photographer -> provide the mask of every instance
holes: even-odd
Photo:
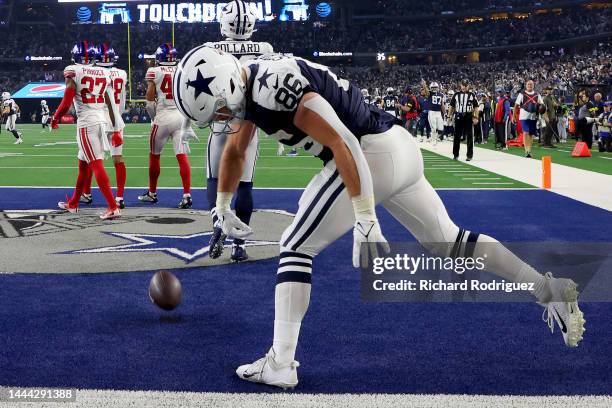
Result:
[[[593,140],[592,121],[589,124],[589,119],[593,119],[593,115],[597,108],[595,106],[590,100],[587,91],[581,91],[579,94],[579,103],[578,116],[577,129],[580,139],[585,142],[588,148],[591,149]]]
[[[543,100],[540,94],[535,91],[535,84],[533,80],[528,80],[525,85],[525,90],[518,95],[515,104],[515,109],[520,109],[519,118],[524,140],[525,157],[532,158],[531,153],[533,141],[533,137],[536,133],[538,115],[539,111],[543,110]],[[513,116],[513,122],[517,121]]]
[[[558,127],[557,111],[559,107],[559,103],[554,96],[552,90],[552,86],[547,86],[544,91],[545,96],[543,100],[546,111],[543,115],[545,123],[545,127],[542,133],[543,139],[542,147],[555,148],[553,144],[553,135],[556,135]]]

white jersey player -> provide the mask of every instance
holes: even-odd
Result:
[[[435,145],[444,131],[444,127],[445,105],[445,95],[440,91],[440,87],[437,82],[433,82],[429,85],[429,89],[426,89],[427,93],[428,111],[428,120],[432,134],[431,139]]]
[[[13,134],[16,140],[13,144],[19,144],[23,143],[22,133],[17,130],[16,125],[17,118],[20,111],[20,109],[16,102],[11,98],[11,94],[8,92],[2,92],[2,117],[6,119],[6,123],[5,127],[7,131]]]
[[[233,55],[243,64],[263,54],[273,53],[273,48],[268,42],[254,42],[250,40],[254,30],[256,18],[248,4],[240,0],[230,1],[223,9],[220,18],[220,25],[221,33],[225,40],[217,42],[208,42],[203,45],[218,49]],[[250,142],[247,152],[245,167],[238,187],[235,208],[238,215],[245,223],[249,223],[253,208],[252,190],[254,173],[258,156],[258,141],[259,133],[256,129]],[[228,136],[220,127],[213,124],[207,147],[207,197],[209,201],[209,209],[213,210],[216,200],[216,189],[221,158]],[[219,258],[223,251],[225,238],[217,225],[213,232],[209,253],[211,258]],[[236,262],[246,261],[248,257],[244,240],[234,239],[232,246],[231,259]],[[285,149],[280,150],[283,144],[279,144],[277,154],[281,155]]]
[[[168,141],[172,142],[174,153],[178,161],[183,188],[183,196],[177,208],[186,209],[192,208],[192,200],[190,192],[191,170],[188,158],[189,148],[188,143],[181,140],[183,118],[177,108],[173,98],[173,79],[178,61],[177,52],[172,44],[166,43],[159,46],[156,52],[156,66],[149,68],[145,77],[148,84],[146,99],[147,103],[146,108],[152,120],[152,128],[149,141],[150,146],[149,177],[149,189],[142,195],[138,197],[141,202],[157,203],[157,185],[160,172],[160,158],[163,150]]]
[[[107,43],[103,43],[97,47],[98,51],[95,66],[101,68],[106,72],[110,79],[110,86],[113,96],[112,101],[116,106],[119,114],[122,115],[125,111],[127,76],[127,72],[114,66],[117,57],[114,48]],[[104,104],[104,110],[107,126],[107,130],[106,135],[110,146],[110,151],[115,169],[117,190],[115,199],[120,209],[125,209],[124,199],[123,199],[126,180],[127,176],[126,169],[122,154],[123,146],[123,129],[117,134],[113,134],[111,121],[108,107]],[[93,200],[91,193],[91,173],[89,173],[89,177],[84,189],[80,202],[84,203],[91,204]],[[121,143],[113,143],[112,139],[113,135],[121,139]]]
[[[76,212],[89,170],[95,175],[98,185],[108,204],[108,210],[99,216],[103,219],[110,219],[119,217],[121,213],[113,196],[108,177],[103,164],[105,152],[110,150],[111,144],[115,147],[123,143],[119,135],[124,126],[116,105],[113,101],[114,97],[111,80],[107,71],[101,67],[92,66],[97,57],[98,49],[90,45],[86,40],[75,45],[72,52],[74,64],[65,68],[66,90],[61,103],[54,115],[51,124],[52,128],[56,129],[63,115],[67,113],[73,103],[77,117],[77,136],[79,167],[79,174],[74,195],[68,202],[57,203],[59,207],[71,212]],[[108,125],[104,107],[109,106],[113,135],[110,141],[107,137],[107,129]]]
[[[360,90],[348,81],[338,77],[326,67],[297,57],[266,55],[241,66],[232,56],[204,47],[191,52],[181,63],[179,71],[186,81],[200,75],[213,79],[210,84],[213,94],[196,97],[183,82],[175,91],[175,96],[199,124],[220,121],[237,130],[228,141],[224,153],[216,209],[223,231],[231,236],[247,237],[252,231],[231,211],[230,202],[243,170],[244,159],[253,128],[257,126],[273,138],[291,146],[300,146],[323,161],[324,167],[308,185],[299,200],[296,216],[281,236],[275,300],[274,337],[269,353],[253,363],[237,367],[236,374],[244,380],[288,388],[298,384],[295,354],[301,325],[309,304],[313,257],[353,228],[353,265],[358,267],[371,257],[378,257],[377,245],[389,250],[377,219],[375,205],[381,204],[422,243],[440,257],[487,257],[487,270],[510,281],[532,284],[531,292],[546,309],[549,326],[556,319],[567,345],[574,348],[582,338],[585,322],[578,306],[576,284],[569,279],[555,279],[549,273],[542,275],[489,236],[461,229],[451,220],[440,198],[425,177],[422,155],[415,141],[393,116],[364,103]],[[448,243],[444,247],[427,243]]]
[[[45,131],[46,127],[50,133],[51,131],[51,127],[49,122],[50,112],[49,106],[47,104],[46,100],[41,100],[41,123],[42,129],[41,133]]]

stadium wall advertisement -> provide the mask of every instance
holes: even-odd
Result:
[[[66,87],[64,83],[46,83],[30,83],[26,85],[17,92],[13,94],[13,99],[41,99],[62,98]]]

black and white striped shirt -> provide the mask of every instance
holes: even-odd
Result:
[[[465,92],[459,91],[454,94],[451,102],[451,106],[456,113],[465,114],[471,114],[476,107],[478,106],[478,102],[474,93],[470,91]]]

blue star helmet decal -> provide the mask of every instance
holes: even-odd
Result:
[[[200,70],[197,70],[196,80],[188,80],[187,85],[189,87],[193,87],[195,90],[195,100],[203,93],[213,96],[212,92],[210,89],[210,84],[215,78],[214,76],[205,78],[202,74]]]

